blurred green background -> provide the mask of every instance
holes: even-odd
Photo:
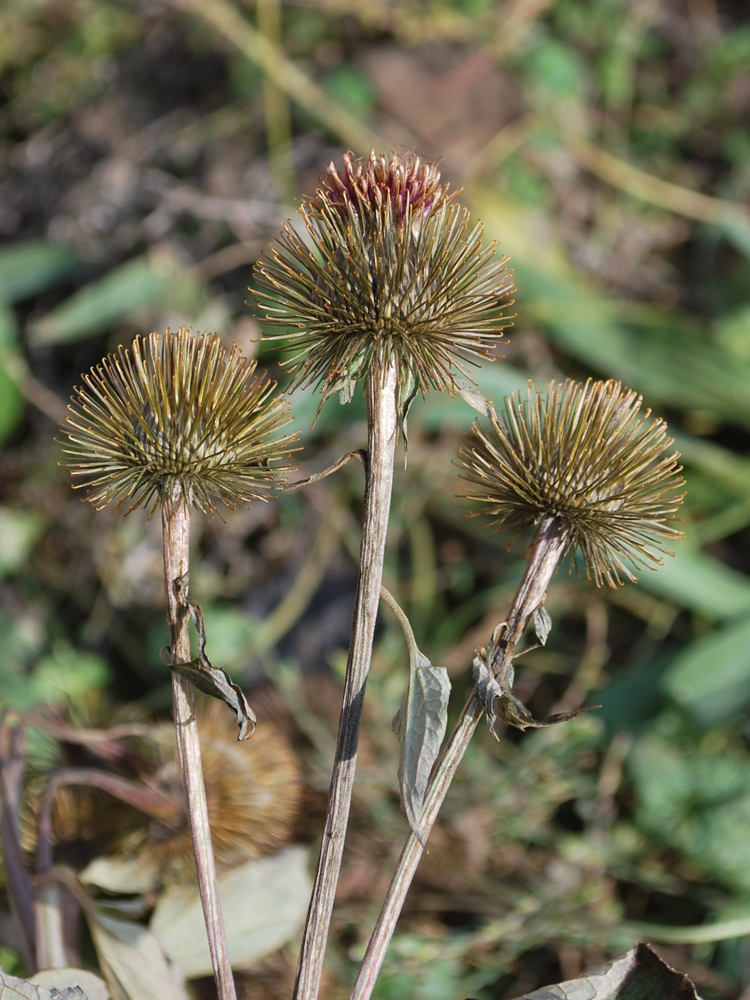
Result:
[[[18,709],[53,703],[76,722],[135,701],[144,712],[169,715],[169,677],[157,654],[165,642],[158,519],[99,515],[73,493],[53,438],[73,386],[104,354],[138,334],[183,325],[218,332],[284,380],[279,346],[258,343],[262,328],[246,303],[254,261],[333,157],[403,146],[442,160],[444,176],[511,258],[517,284],[515,325],[502,359],[478,372],[479,385],[497,402],[529,379],[616,377],[644,394],[645,405],[666,418],[684,461],[688,492],[684,541],[663,568],[614,593],[560,570],[547,599],[555,626],[546,647],[519,661],[519,695],[538,717],[597,701],[603,708],[561,727],[493,740],[483,726],[462,766],[413,889],[376,994],[381,1000],[501,1000],[570,977],[646,936],[669,962],[690,973],[704,999],[750,997],[750,902],[750,458],[750,21],[746,4],[719,0],[255,0],[3,0],[0,20],[0,701]],[[191,592],[203,605],[211,658],[293,717],[305,768],[307,805],[295,839],[315,845],[320,832],[356,573],[362,470],[350,468],[300,494],[214,519],[196,518]],[[385,580],[409,614],[421,649],[453,675],[455,712],[469,686],[472,654],[502,618],[521,573],[524,545],[489,533],[456,497],[456,448],[475,415],[462,400],[434,395],[410,413],[409,472],[398,471]],[[384,614],[371,679],[352,829],[335,918],[328,997],[346,994],[406,829],[396,801],[397,744],[389,725],[403,693],[407,655],[397,625]],[[301,434],[300,475],[310,474],[366,440],[363,402],[327,402],[313,428],[317,398],[297,392],[291,400]],[[294,964],[293,945],[242,977],[242,996],[272,1000]]]

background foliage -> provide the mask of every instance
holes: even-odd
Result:
[[[169,712],[169,677],[157,654],[164,641],[158,524],[98,515],[73,494],[52,438],[73,384],[108,351],[139,333],[186,325],[218,332],[278,374],[280,351],[257,343],[260,327],[245,304],[252,263],[332,156],[402,144],[443,160],[444,174],[510,257],[517,278],[517,318],[505,358],[477,374],[482,391],[496,399],[534,379],[614,375],[644,394],[646,403],[667,418],[684,460],[688,489],[686,539],[662,570],[616,592],[559,573],[547,601],[555,626],[547,646],[523,658],[519,695],[538,717],[596,700],[604,707],[565,726],[494,740],[482,730],[462,766],[414,888],[377,993],[378,997],[500,1000],[573,975],[644,936],[665,942],[662,954],[693,976],[703,997],[748,997],[750,906],[750,798],[747,707],[750,702],[750,459],[750,215],[750,27],[743,4],[713,0],[308,0],[226,4],[224,0],[6,0],[0,8],[0,459],[0,700],[17,708],[53,702],[77,721],[104,720],[127,701],[160,716]],[[254,689],[272,726],[286,719],[306,769],[306,803],[294,839],[315,844],[323,809],[355,578],[361,471],[348,467],[333,479],[221,520],[200,519],[192,591],[203,606],[212,658]],[[435,394],[411,410],[408,473],[398,473],[385,581],[409,613],[420,648],[451,671],[457,705],[468,686],[473,648],[486,642],[520,579],[523,545],[490,535],[455,496],[457,447],[474,414],[461,400]],[[385,614],[376,652],[353,825],[336,914],[329,996],[349,982],[406,828],[396,803],[397,744],[389,725],[404,691],[406,658],[398,627]],[[363,401],[327,403],[313,429],[317,398],[303,392],[291,397],[302,436],[301,476],[365,441]],[[246,997],[279,997],[294,956],[282,951],[244,977]],[[670,926],[667,932],[638,930],[642,920]]]

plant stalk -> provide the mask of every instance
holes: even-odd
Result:
[[[375,625],[380,597],[383,563],[391,499],[395,450],[398,428],[397,392],[399,372],[392,361],[384,371],[373,368],[367,377],[368,447],[359,578],[353,615],[352,631],[326,820],[318,865],[304,931],[293,1000],[316,1000],[320,989],[326,945],[342,857],[353,787],[365,688],[371,660]]]
[[[445,748],[435,767],[425,798],[420,830],[421,842],[413,832],[407,837],[349,1000],[369,1000],[372,993],[409,888],[424,850],[424,846],[458,767],[484,710],[475,687],[463,709]],[[546,517],[540,524],[531,546],[527,565],[521,582],[516,592],[503,634],[495,647],[489,668],[496,677],[512,670],[512,662],[516,647],[531,616],[543,601],[549,582],[564,551],[565,539],[560,523],[553,517]]]
[[[219,895],[202,770],[199,737],[194,708],[194,694],[190,682],[172,671],[173,709],[177,747],[193,844],[199,888],[215,980],[219,1000],[237,1000],[228,952]],[[179,600],[178,582],[187,575],[189,564],[190,502],[177,485],[163,501],[162,512],[165,595],[172,661],[176,663],[190,662],[189,609]]]

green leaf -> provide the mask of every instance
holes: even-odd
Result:
[[[66,281],[81,269],[81,261],[71,247],[42,241],[33,241],[0,251],[0,299],[10,302],[21,300]]]
[[[673,698],[690,711],[701,724],[709,726],[737,717],[750,703],[750,618],[737,624],[711,632],[695,641],[677,655],[665,671],[663,686]]]
[[[74,703],[92,690],[101,689],[107,684],[110,674],[109,668],[106,662],[96,654],[79,650],[61,644],[56,646],[51,654],[38,662],[28,682],[28,692],[31,703],[44,703],[53,704],[68,700]]]
[[[12,310],[0,298],[0,446],[17,427],[23,413],[24,401],[13,374],[13,368],[16,357],[20,357],[18,345],[18,330],[15,316]]]
[[[421,840],[421,819],[429,777],[440,750],[447,726],[447,711],[451,685],[446,668],[434,667],[418,648],[408,619],[394,598],[385,588],[381,586],[381,597],[396,615],[403,630],[408,647],[410,664],[408,685],[404,701],[393,721],[393,727],[400,742],[398,775],[401,804],[413,833]]]
[[[699,1000],[694,986],[685,975],[667,965],[647,944],[640,943],[625,954],[573,980],[546,987],[520,997],[515,1000]]]
[[[687,410],[704,409],[722,418],[750,427],[750,361],[733,356],[705,338],[700,330],[687,324],[666,323],[656,313],[651,321],[640,327],[624,323],[625,304],[602,300],[593,283],[570,263],[563,248],[546,231],[543,242],[538,239],[538,220],[518,210],[493,192],[481,198],[479,207],[490,234],[503,240],[503,249],[510,253],[518,285],[524,291],[525,316],[543,325],[552,340],[570,354],[608,377],[614,377],[645,395],[649,402]]]
[[[307,852],[302,847],[293,847],[267,858],[256,860],[227,872],[219,878],[219,893],[226,926],[229,954],[232,965],[242,967],[286,944],[295,936],[305,917],[311,888],[307,867]],[[174,885],[159,899],[150,926],[152,932],[185,978],[210,975],[212,970],[198,888]]]
[[[656,596],[672,601],[678,605],[716,620],[724,620],[747,615],[750,610],[750,580],[744,575],[728,567],[701,550],[682,542],[675,549],[675,555],[664,559],[663,564],[656,572],[642,573],[638,584]]]
[[[0,580],[17,572],[24,566],[31,550],[43,533],[45,525],[43,520],[37,512],[28,510],[16,510],[6,507],[0,507]],[[0,378],[0,395],[2,392],[2,382]],[[2,410],[0,403],[0,415]]]
[[[86,286],[54,309],[29,326],[29,338],[34,345],[67,343],[87,338],[106,330],[119,320],[145,307],[168,306],[173,309],[188,303],[195,309],[198,297],[198,286],[189,278],[179,262],[170,256],[150,254],[135,258],[115,269],[96,282]]]
[[[750,892],[750,769],[747,754],[725,752],[714,753],[677,747],[663,738],[654,736],[639,740],[631,754],[629,766],[636,793],[636,823],[660,841],[683,853],[697,868],[738,894]]]

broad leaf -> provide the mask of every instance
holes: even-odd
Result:
[[[46,970],[37,974],[30,980],[21,979],[8,974],[0,968],[0,1000],[110,1000],[105,985],[95,974],[78,969],[64,969]],[[80,984],[86,985],[86,991]]]
[[[81,261],[71,247],[42,241],[31,241],[26,243],[18,244],[0,251],[0,297],[8,302],[14,302],[26,298],[66,281],[82,268]]]
[[[219,877],[219,894],[224,915],[230,960],[234,967],[241,968],[284,945],[295,936],[305,917],[311,889],[306,852],[303,848],[293,847],[270,857],[250,862]],[[198,888],[173,886],[158,902],[150,925],[152,932],[186,978],[210,975],[212,970]]]
[[[710,726],[742,715],[750,701],[750,659],[747,654],[750,643],[750,618],[706,633],[679,652],[665,671],[663,685],[672,697],[691,712],[702,725]]]
[[[62,997],[66,995],[66,990],[77,989],[82,990],[87,1000],[110,1000],[110,995],[105,982],[97,975],[87,970],[72,968],[63,968],[61,969],[49,969],[38,972],[31,976],[29,982],[36,986],[43,987],[49,990],[59,990]],[[79,1000],[81,993],[70,994]]]
[[[717,751],[684,748],[658,737],[647,737],[638,741],[630,755],[628,763],[636,794],[636,821],[639,827],[689,858],[698,869],[740,896],[750,893],[750,775],[745,754],[722,748]]]
[[[433,666],[417,647],[408,619],[388,591],[381,587],[381,596],[398,617],[408,645],[410,662],[409,680],[405,699],[392,724],[400,742],[398,777],[402,808],[415,835],[421,840],[421,819],[427,786],[431,772],[440,750],[447,724],[447,710],[450,692],[450,682],[446,668]]]
[[[646,944],[640,943],[624,955],[573,980],[546,987],[520,997],[515,1000],[700,1000],[692,983],[685,975],[671,968]]]
[[[113,917],[103,912],[101,907],[91,905],[86,909],[93,940],[114,1000],[187,1000],[187,996],[179,973],[171,965],[160,942],[147,928],[138,923]]]

